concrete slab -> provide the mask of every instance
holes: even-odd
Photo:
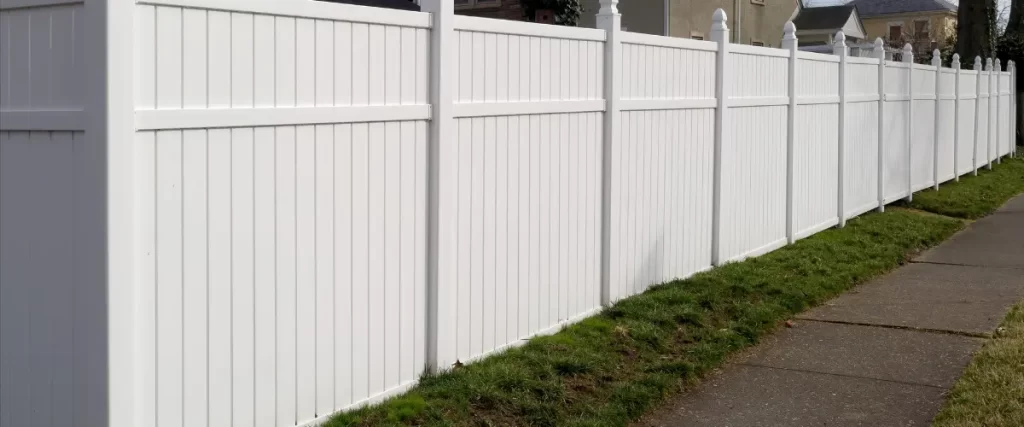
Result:
[[[1012,199],[1002,206],[997,212],[998,214],[1013,213],[1024,213],[1024,195],[1020,195]]]
[[[919,256],[916,261],[980,266],[1017,268],[1024,269],[1024,196],[1018,196],[1002,207],[997,213],[981,219],[973,223],[949,240]]]
[[[781,331],[767,338],[751,352],[738,361],[744,364],[876,379],[948,388],[956,381],[971,358],[974,351],[982,345],[983,339],[949,334],[924,332],[869,326],[850,325],[809,321],[797,321],[793,327]]]
[[[859,324],[879,325],[985,335],[996,328],[1011,305],[1024,297],[1024,271],[1013,269],[969,267],[918,263],[907,265],[887,275],[859,287],[825,304],[796,316],[799,318]]]
[[[940,388],[826,374],[739,365],[732,365],[720,376],[709,381],[695,392],[676,399],[663,409],[644,418],[638,425],[652,427],[701,426],[729,427],[752,426],[870,426],[874,427],[895,426],[926,426],[941,407],[944,389]]]

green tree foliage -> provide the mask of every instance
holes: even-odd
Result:
[[[553,12],[555,24],[566,26],[577,26],[583,10],[582,4],[580,0],[522,0],[521,4],[526,18],[530,20],[535,20],[535,13],[539,10],[550,10]]]

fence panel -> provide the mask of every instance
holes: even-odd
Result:
[[[937,107],[936,94],[936,76],[935,67],[926,65],[913,64],[913,93],[914,99],[912,123],[908,125],[912,127],[911,136],[911,149],[912,191],[917,191],[934,185],[935,122],[935,112]]]
[[[808,53],[799,53],[796,72],[797,116],[796,134],[794,138],[793,197],[794,232],[797,238],[808,236],[838,223],[837,200],[838,196],[839,98],[839,65],[837,56]]]
[[[457,241],[443,245],[439,254],[443,266],[439,282],[457,287],[456,311],[452,314],[456,330],[439,331],[452,337],[453,348],[441,348],[452,360],[469,361],[500,350],[536,334],[556,331],[560,326],[592,313],[600,306],[600,180],[603,96],[603,31],[588,29],[564,28],[460,16],[455,19],[457,57],[454,113],[457,139],[441,148],[441,203],[455,214]]]
[[[958,120],[959,124],[957,149],[958,163],[957,175],[961,176],[970,172],[974,169],[975,144],[977,135],[976,122],[979,113],[978,104],[978,72],[973,70],[961,70],[960,93],[960,104]]]
[[[729,72],[728,93],[730,97],[722,148],[721,217],[721,241],[722,261],[738,260],[773,250],[786,242],[786,134],[788,53],[780,50],[732,44],[727,61]]]
[[[878,103],[878,60],[865,58],[849,58],[847,75],[848,81],[848,100],[845,127],[846,136],[845,171],[846,175],[844,192],[846,213],[849,217],[856,216],[878,206]]]
[[[92,255],[102,252],[93,220],[104,221],[89,212],[99,198],[97,189],[88,185],[103,173],[95,156],[96,139],[85,133],[85,68],[83,64],[86,25],[81,1],[58,4],[24,4],[5,2],[0,5],[0,373],[0,426],[57,425],[97,422],[92,405],[103,406],[103,392],[95,389],[108,379],[95,363],[97,354],[106,354],[100,332],[106,330],[105,296],[106,284],[94,274],[100,267],[88,264]],[[94,292],[101,299],[87,297]]]
[[[954,168],[954,140],[956,136],[955,96],[956,82],[956,70],[944,68],[939,73],[939,93],[937,97],[938,119],[938,127],[937,142],[938,166],[937,175],[941,183],[954,179],[956,175]]]
[[[613,301],[638,293],[651,285],[686,276],[711,267],[711,233],[715,88],[715,44],[623,32],[622,106],[620,143],[613,147],[611,194],[612,198],[610,288]]]
[[[613,18],[608,31],[454,16],[449,3],[431,2],[435,15],[330,3],[216,0],[146,0],[106,3],[93,15],[77,0],[20,0],[0,7],[0,248],[0,368],[11,377],[0,386],[0,424],[101,425],[106,409],[130,403],[132,427],[234,425],[268,427],[311,425],[341,410],[378,401],[412,387],[424,369],[447,369],[516,345],[599,311],[606,282],[611,302],[639,293],[654,285],[772,250],[787,243],[789,213],[798,239],[839,223],[838,206],[854,217],[884,203],[982,166],[1013,149],[1012,72],[960,71],[960,94],[954,94],[956,70],[849,57],[843,95],[836,56],[619,32]],[[132,364],[130,373],[109,371],[107,360]],[[126,331],[108,328],[108,319],[131,322]],[[724,22],[716,22],[714,38],[728,38]]]
[[[141,185],[137,194],[139,311],[154,314],[140,319],[140,402],[155,402],[155,407],[139,408],[146,424],[291,426],[411,385],[422,370],[424,353],[425,215],[428,14],[390,11],[381,21],[353,22],[341,17],[351,6],[313,4],[294,13],[239,4],[234,12],[141,4],[136,11],[138,88],[137,97],[136,178]]]
[[[997,126],[997,131],[1000,135],[997,153],[997,156],[1002,156],[1010,153],[1013,144],[1015,143],[1013,139],[1013,129],[1010,125],[1012,118],[1012,101],[1014,95],[1011,88],[1012,83],[1009,72],[1001,72],[999,75],[999,90],[1000,94],[999,101],[999,113],[1000,117]]]
[[[979,75],[977,111],[978,111],[976,150],[975,155],[975,167],[980,168],[988,164],[989,142],[990,133],[989,128],[990,119],[989,114],[991,107],[989,84],[991,80],[987,71],[980,71]]]
[[[910,107],[909,94],[909,66],[905,63],[887,62],[884,77],[885,93],[886,99],[883,136],[885,149],[884,194],[884,199],[887,203],[906,197],[909,193],[910,166],[908,132],[911,121],[909,114]]]

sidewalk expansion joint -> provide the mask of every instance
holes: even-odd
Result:
[[[910,263],[913,264],[927,264],[934,265],[951,266],[958,267],[981,268],[1004,269],[1019,270],[1024,269],[1024,267],[1010,266],[989,266],[968,264],[956,263],[943,262],[925,261],[911,260]]]
[[[809,321],[834,324],[858,326],[900,330],[916,332],[937,334],[963,336],[973,338],[981,338],[986,339],[990,338],[992,334],[939,329],[922,328],[907,326],[892,325],[876,324],[872,323],[844,321],[817,319],[811,318],[795,317],[802,321]]]
[[[896,380],[873,377],[825,372],[810,370],[779,367],[742,362],[737,364],[744,366],[762,368],[794,372],[815,374],[846,378],[864,379],[902,385],[926,387],[941,390],[948,390],[950,387],[939,386],[930,384]]]

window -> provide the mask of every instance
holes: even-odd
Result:
[[[894,41],[895,42],[903,40],[903,27],[902,23],[894,24],[890,23],[888,28],[889,32],[889,37],[890,41]]]
[[[757,46],[764,47],[765,45],[765,43],[763,41],[754,39],[751,39],[751,43],[749,43],[753,46]]]
[[[690,36],[691,39],[698,40],[705,40],[704,33],[693,31],[691,31]]]
[[[454,0],[455,8],[458,9],[487,8],[497,7],[501,5],[500,0]]]
[[[915,40],[920,41],[925,41],[930,40],[930,34],[929,30],[930,25],[928,20],[914,20],[914,36]]]

